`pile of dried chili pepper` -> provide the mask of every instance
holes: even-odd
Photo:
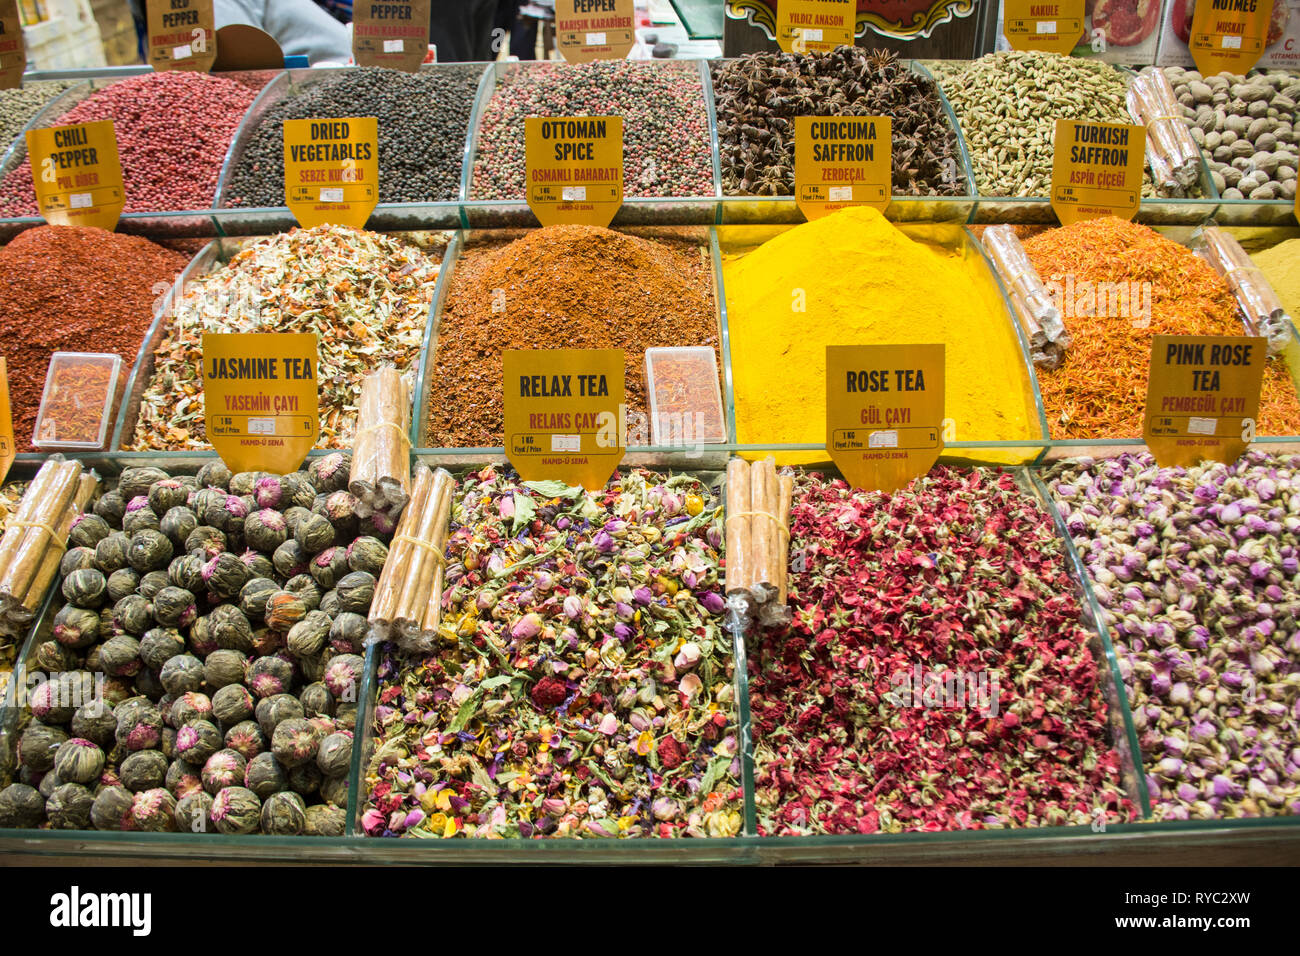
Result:
[[[1111,745],[1098,669],[1062,544],[1043,508],[1005,472],[939,468],[892,496],[853,491],[844,481],[807,473],[798,478],[792,515],[791,607],[795,619],[788,632],[766,635],[750,650],[749,669],[755,760],[755,795],[760,833],[770,835],[871,833],[1123,822],[1135,813],[1120,784],[1121,759]]]
[[[1062,365],[1053,371],[1038,370],[1038,379],[1053,438],[1060,439],[1135,438],[1142,436],[1152,335],[1246,335],[1230,289],[1213,268],[1187,248],[1147,227],[1107,216],[1045,232],[1025,241],[1023,246],[1040,277],[1053,294],[1073,342]],[[1266,364],[1257,433],[1265,435],[1300,435],[1300,404],[1293,381],[1282,357],[1273,357]]]

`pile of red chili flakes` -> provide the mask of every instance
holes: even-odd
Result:
[[[937,469],[892,496],[852,491],[843,481],[809,473],[798,478],[792,515],[791,607],[795,618],[790,630],[765,636],[751,652],[749,664],[759,831],[765,835],[874,833],[1125,822],[1136,815],[1120,784],[1120,757],[1110,745],[1107,709],[1063,545],[1039,503],[1004,471]]]

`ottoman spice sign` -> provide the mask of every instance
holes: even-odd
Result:
[[[18,13],[17,0],[0,0],[0,89],[17,88],[21,86],[22,77],[26,64],[25,42]]]
[[[620,115],[575,118],[529,117],[525,119],[527,203],[542,225],[576,224],[608,227],[623,202],[623,119]]]
[[[217,58],[214,6],[213,0],[147,0],[148,62],[157,71],[184,70],[206,72],[211,70]]]

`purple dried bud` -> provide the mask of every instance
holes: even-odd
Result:
[[[126,504],[126,512],[131,513],[147,509],[151,509],[147,496],[141,495],[133,498]]]
[[[570,595],[565,598],[563,607],[565,615],[572,620],[577,619],[580,615],[582,611],[582,602],[580,598],[575,595]]]
[[[615,611],[616,615],[620,620],[627,621],[632,620],[636,612],[630,605],[622,602],[617,602],[615,606]]]
[[[597,533],[593,539],[593,543],[597,550],[602,553],[608,553],[614,551],[617,546],[612,536],[603,529]]]
[[[646,605],[650,604],[653,598],[653,594],[648,587],[643,586],[637,588],[633,593],[633,598],[635,602],[642,605]]]
[[[544,623],[538,614],[531,612],[516,622],[511,631],[512,637],[516,640],[530,639],[537,636],[544,627]]]

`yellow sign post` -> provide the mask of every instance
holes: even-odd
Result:
[[[1135,125],[1057,120],[1055,129],[1054,160],[1051,188],[1051,205],[1062,225],[1108,215],[1131,220],[1140,207],[1145,152],[1145,128]]]
[[[827,448],[833,461],[853,487],[892,493],[933,468],[944,448],[943,428],[945,401],[945,346],[922,345],[828,346],[826,352]]]
[[[19,88],[26,65],[25,41],[19,16],[17,0],[0,0],[0,89]]]
[[[353,4],[353,57],[358,65],[384,67],[413,72],[418,70],[428,54],[430,22],[430,0],[383,0],[379,2],[362,1]]]
[[[1003,0],[1004,34],[1013,50],[1035,51],[1069,55],[1083,35],[1086,0]]]
[[[582,63],[600,59],[624,59],[636,44],[634,0],[556,0],[555,6],[557,47],[567,62]]]
[[[315,445],[319,434],[318,348],[317,335],[308,333],[204,333],[202,367],[207,438],[232,472],[263,471],[279,474],[295,471]]]
[[[840,46],[853,45],[856,22],[856,0],[781,0],[776,5],[776,40],[782,51],[789,53],[826,52]]]
[[[806,218],[812,220],[849,206],[868,205],[883,211],[890,204],[892,189],[892,146],[890,118],[873,116],[853,117],[820,117],[802,116],[795,119],[795,200]]]
[[[595,490],[602,488],[625,455],[626,415],[624,384],[624,356],[621,350],[556,349],[552,350],[507,350],[503,353],[505,446],[507,457],[524,480],[559,480],[565,484]]]
[[[211,70],[217,58],[216,30],[213,0],[147,0],[148,62],[157,71],[181,70],[207,72]]]
[[[283,127],[286,204],[301,226],[308,228],[323,224],[335,224],[363,228],[378,202],[379,184],[378,144],[378,122],[376,117],[355,117],[351,118],[284,120]]]
[[[25,134],[40,215],[49,223],[59,225],[94,226],[111,231],[115,228],[125,205],[125,193],[113,121],[97,121],[89,123],[31,130]]]
[[[1197,69],[1205,76],[1225,72],[1246,74],[1259,59],[1265,47],[1274,3],[1270,0],[1198,0],[1193,11],[1188,45]]]
[[[563,224],[609,225],[623,203],[623,118],[619,116],[567,118],[528,117],[525,121],[527,203],[543,226]]]
[[[7,372],[7,363],[5,357],[0,357],[0,482],[6,477],[16,456]]]

